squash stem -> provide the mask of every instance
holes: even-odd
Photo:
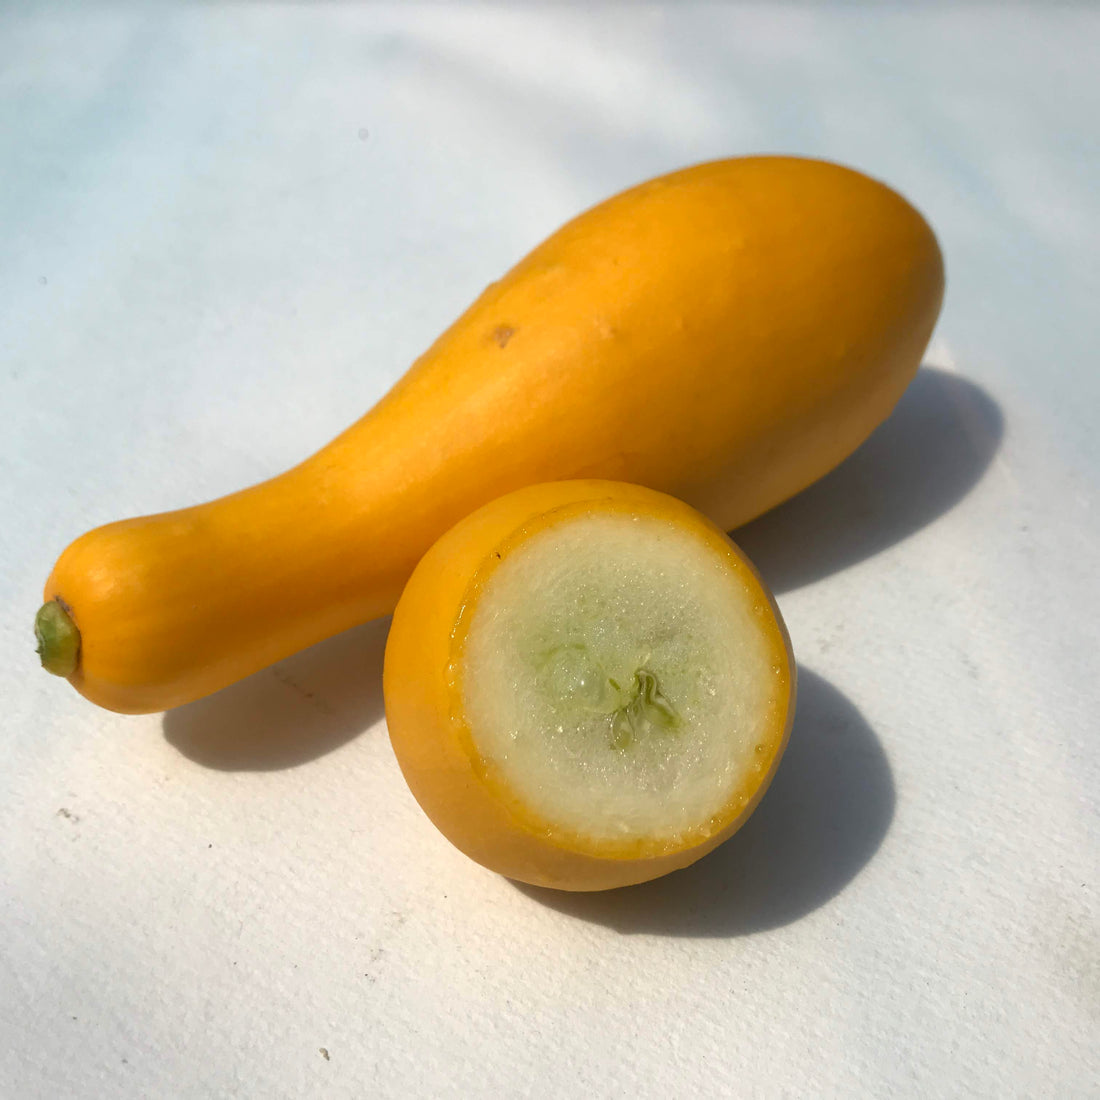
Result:
[[[80,646],[80,632],[60,600],[54,599],[43,605],[35,617],[35,633],[38,644],[37,649],[43,668],[54,675],[69,677],[77,668]]]

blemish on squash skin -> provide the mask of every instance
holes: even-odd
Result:
[[[500,348],[505,348],[509,341],[516,331],[515,327],[505,324],[500,324],[490,334],[491,339],[495,341]]]

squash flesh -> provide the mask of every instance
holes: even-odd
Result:
[[[749,771],[760,768],[760,754],[781,685],[775,672],[774,639],[758,625],[760,598],[713,548],[668,520],[594,509],[530,538],[497,568],[481,596],[463,645],[463,704],[478,752],[537,813],[556,824],[603,839],[631,836],[683,842],[722,810]]]

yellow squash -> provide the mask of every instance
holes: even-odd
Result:
[[[531,884],[569,890],[602,890],[646,881],[693,863],[732,835],[748,819],[770,784],[787,743],[794,714],[796,668],[790,641],[775,601],[744,554],[720,530],[679,500],[638,486],[597,480],[583,480],[529,486],[483,506],[446,533],[423,557],[399,600],[387,643],[384,674],[386,718],[393,749],[412,793],[434,824],[458,849],[493,871]],[[755,765],[739,776],[720,811],[670,839],[625,832],[610,839],[565,826],[532,808],[501,767],[479,747],[478,729],[467,702],[463,653],[467,634],[496,571],[533,537],[585,515],[639,517],[655,522],[690,539],[723,564],[729,578],[757,608],[754,620],[770,662],[771,698],[758,727]],[[682,789],[656,797],[691,799]]]
[[[166,709],[203,696],[333,633],[391,611],[421,555],[456,521],[493,498],[527,484],[574,478],[604,478],[637,483],[676,495],[728,530],[781,502],[833,468],[889,413],[916,370],[938,314],[943,292],[943,263],[934,235],[919,213],[894,191],[850,169],[812,160],[763,156],[706,163],[647,182],[610,199],[564,226],[482,294],[373,410],[311,458],[277,478],[201,506],[107,525],[78,538],[61,556],[47,582],[39,632],[44,663],[99,705],[128,713]]]

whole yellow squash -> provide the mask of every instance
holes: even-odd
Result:
[[[99,705],[122,712],[160,711],[206,695],[324,637],[391,611],[419,559],[443,532],[482,504],[526,484],[596,477],[641,484],[679,497],[730,530],[796,493],[839,463],[887,416],[917,369],[941,306],[945,273],[934,234],[919,213],[893,190],[855,171],[809,158],[751,157],[706,163],[646,182],[604,202],[562,227],[477,299],[374,408],[315,455],[275,479],[194,508],[107,524],[80,537],[64,551],[47,581],[38,626],[43,663]]]

